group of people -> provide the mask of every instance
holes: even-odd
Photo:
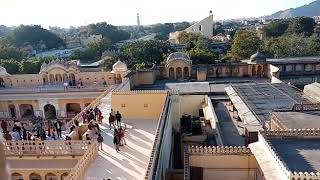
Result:
[[[3,134],[4,139],[8,141],[31,140],[37,140],[35,139],[46,140],[48,136],[55,140],[56,139],[62,138],[62,128],[63,124],[60,120],[56,120],[55,123],[48,122],[48,133],[46,133],[45,126],[43,120],[39,115],[38,117],[34,117],[28,122],[23,123],[17,120],[14,120],[13,126],[8,122],[4,120],[1,121],[1,127]],[[9,127],[13,127],[10,133]]]
[[[14,122],[11,134],[9,130],[9,125],[7,121],[1,120],[1,126],[2,130],[4,139],[9,141],[14,140],[14,141],[23,140],[34,140],[37,138],[41,140],[46,140],[48,136],[54,140],[62,138],[62,132],[63,122],[57,119],[54,123],[48,122],[47,133],[45,129],[44,122],[40,116],[32,119],[31,122],[33,127],[31,131],[27,131],[26,129],[20,121],[14,121]],[[114,129],[113,138],[113,142],[118,153],[120,150],[120,146],[126,145],[125,134],[126,129],[126,125],[122,126],[121,119],[122,121],[122,114],[118,111],[115,112],[112,108],[109,117],[109,129]],[[102,149],[103,136],[100,133],[101,131],[99,126],[102,122],[103,117],[100,109],[96,106],[95,108],[89,110],[84,113],[82,113],[83,123],[88,125],[88,129],[97,134],[97,140],[100,145],[101,151]],[[70,129],[70,133],[74,130],[76,126],[80,126],[78,120]],[[86,140],[90,140],[96,137],[94,137],[88,133],[86,136]],[[65,140],[72,140],[67,135]]]
[[[82,113],[82,117],[83,121],[84,124],[89,123],[93,120],[94,120],[101,124],[102,122],[103,117],[102,114],[101,110],[96,106],[94,109],[87,110],[87,111]]]
[[[126,125],[123,127],[122,128],[121,122],[122,116],[120,112],[119,111],[115,112],[112,108],[111,111],[109,114],[109,129],[111,130],[113,125],[114,131],[114,135],[113,142],[116,148],[116,151],[119,152],[120,150],[120,146],[126,145],[125,136]]]

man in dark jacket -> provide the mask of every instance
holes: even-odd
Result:
[[[63,125],[61,121],[59,120],[57,120],[54,125],[56,129],[57,133],[57,137],[60,138],[62,138],[61,131],[62,133],[62,125]]]

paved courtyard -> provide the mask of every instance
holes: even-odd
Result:
[[[99,109],[102,109],[104,118],[101,126],[101,134],[104,136],[103,151],[99,151],[99,153],[96,159],[89,167],[85,175],[85,179],[90,180],[98,180],[110,178],[113,180],[138,180],[143,179],[145,175],[154,141],[158,120],[136,120],[132,119],[128,120],[124,117],[123,124],[126,124],[127,128],[126,133],[126,139],[127,145],[120,147],[121,152],[117,153],[113,144],[113,129],[109,131],[109,125],[107,122],[108,115],[110,111],[110,94],[103,99]]]

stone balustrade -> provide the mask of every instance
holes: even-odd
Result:
[[[76,165],[65,179],[66,180],[79,180],[84,179],[84,177],[86,170],[90,163],[94,161],[98,153],[98,146],[97,142],[92,142],[85,154],[83,155]]]
[[[50,140],[52,141],[8,141],[2,142],[4,146],[5,155],[8,156],[66,156],[64,155],[73,156],[80,156],[84,154],[89,148],[92,143],[91,141],[56,141]]]
[[[289,179],[294,180],[306,180],[304,179],[311,180],[319,180],[320,176],[320,173],[319,172],[313,173],[315,172],[303,172],[305,173],[301,172],[294,172],[292,173],[291,174],[291,178]]]
[[[115,95],[125,95],[140,94],[165,94],[169,92],[165,90],[135,90],[133,91],[113,91],[112,94]]]
[[[82,119],[82,113],[87,113],[85,112],[91,109],[93,109],[101,103],[101,99],[103,98],[114,89],[113,86],[111,86],[93,101],[79,113],[67,123],[66,122],[66,127],[67,129],[71,128],[71,126],[75,123],[73,122],[78,121],[80,123]]]
[[[244,147],[230,146],[190,146],[188,149],[190,155],[211,155],[215,154],[224,155],[233,155],[231,154],[238,155],[251,155],[251,152],[249,148],[242,146]]]
[[[305,138],[310,137],[320,137],[320,129],[319,128],[315,129],[294,129],[282,130],[278,130],[266,131],[262,133],[264,134],[268,137],[274,138],[289,137]]]
[[[190,180],[190,166],[189,151],[189,147],[187,146],[185,146],[184,151],[184,180]]]

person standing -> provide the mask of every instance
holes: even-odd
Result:
[[[6,131],[4,135],[4,139],[7,141],[11,141],[12,139],[12,137],[10,133],[8,132],[10,131]]]
[[[96,105],[94,109],[93,108],[94,114],[95,121],[96,120],[98,120],[98,113],[99,109]]]
[[[62,138],[62,134],[61,136],[62,130],[62,122],[59,120],[57,120],[54,125],[56,129],[57,135],[58,140],[60,138]]]
[[[4,135],[7,130],[8,124],[6,121],[2,120],[1,125],[2,131]]]
[[[27,140],[27,132],[25,128],[23,126],[22,129],[22,138],[23,140]]]
[[[115,118],[112,114],[111,112],[109,115],[109,122],[110,129],[111,131],[111,126],[112,124],[115,130],[116,128],[114,123],[115,119]]]
[[[112,116],[116,117],[115,116],[115,112],[112,108],[111,111]]]
[[[100,146],[101,150],[103,150],[102,147],[103,140],[104,140],[101,134],[99,132],[97,139],[98,144],[99,142],[99,148]]]
[[[119,146],[120,142],[119,135],[117,129],[114,130],[114,135],[113,142],[116,148],[116,151],[119,152],[120,151]]]
[[[119,128],[120,126],[121,128],[121,120],[122,116],[119,112],[118,110],[115,116],[116,120],[116,123]]]

